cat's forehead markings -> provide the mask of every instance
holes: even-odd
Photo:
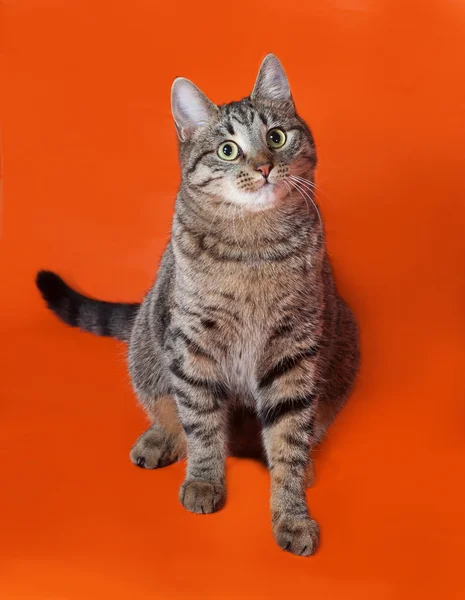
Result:
[[[234,125],[234,135],[228,134],[228,138],[238,144],[243,151],[246,154],[258,146],[256,145],[260,143],[261,137],[260,132],[257,128],[248,126],[238,125]]]
[[[248,99],[243,100],[230,103],[220,107],[224,116],[234,125],[234,123],[238,123],[242,125],[252,125],[255,119],[255,109]]]

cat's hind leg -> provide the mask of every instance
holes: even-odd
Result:
[[[153,469],[164,467],[185,458],[187,450],[185,434],[179,420],[175,400],[170,396],[162,396],[153,402],[150,410],[153,421],[151,427],[140,436],[134,445],[130,453],[132,463],[142,468]]]

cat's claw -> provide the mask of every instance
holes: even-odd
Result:
[[[225,499],[225,485],[221,482],[214,482],[204,481],[197,479],[187,479],[180,488],[180,499],[181,503],[188,511],[199,514],[209,514],[217,511],[224,505]]]
[[[284,550],[299,556],[309,556],[313,554],[317,551],[319,543],[319,528],[317,523],[309,518],[307,519],[298,519],[291,516],[287,516],[279,519],[273,527],[274,536],[279,546]]]

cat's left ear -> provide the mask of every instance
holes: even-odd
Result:
[[[218,111],[217,106],[210,101],[190,80],[183,78],[177,78],[173,83],[171,93],[171,109],[179,139],[183,142],[191,136],[197,128],[201,127],[206,125]]]
[[[270,101],[283,102],[292,102],[292,98],[289,83],[283,67],[277,57],[273,54],[268,54],[264,59],[261,65],[251,96],[252,100],[257,100],[261,99]]]

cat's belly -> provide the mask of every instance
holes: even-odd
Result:
[[[239,402],[250,406],[254,404],[254,395],[256,390],[257,384],[256,374],[258,361],[263,351],[263,341],[259,333],[250,331],[242,339],[237,341],[231,345],[227,357],[225,367],[225,374],[231,391]]]

